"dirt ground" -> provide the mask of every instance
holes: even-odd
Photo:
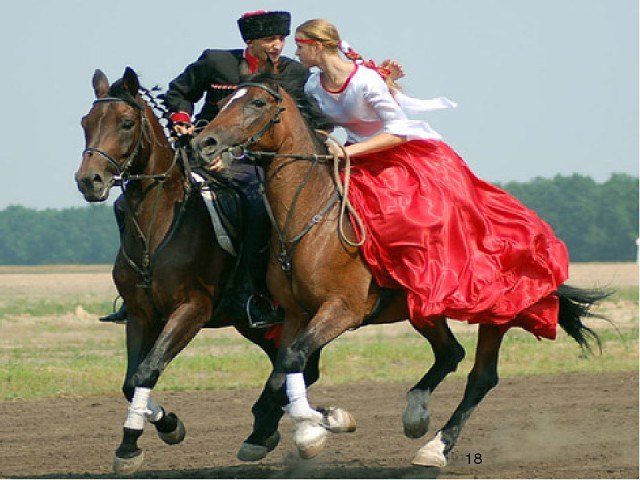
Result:
[[[432,432],[421,440],[409,440],[402,435],[401,417],[407,384],[366,384],[310,388],[311,401],[342,406],[352,412],[359,423],[356,433],[330,435],[324,452],[314,459],[306,461],[298,459],[291,440],[291,423],[285,419],[281,425],[282,443],[265,460],[252,464],[240,463],[234,456],[251,423],[250,406],[259,393],[256,389],[181,393],[158,393],[157,400],[182,418],[188,431],[185,441],[177,446],[164,445],[149,426],[139,443],[145,452],[145,464],[136,477],[145,478],[560,478],[638,478],[638,374],[632,373],[548,376],[504,379],[476,410],[464,429],[447,467],[441,470],[410,466],[414,454],[444,422],[461,396],[464,384],[457,380],[445,381],[432,397]],[[61,399],[0,403],[0,477],[56,478],[110,478],[113,453],[119,442],[126,409],[124,399],[115,396],[74,399]],[[468,458],[475,459],[480,453],[482,464],[469,463]]]

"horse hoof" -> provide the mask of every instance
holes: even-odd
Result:
[[[439,432],[434,439],[429,442],[418,451],[411,463],[415,465],[430,467],[439,467],[441,468],[446,466],[447,462],[444,452],[445,446],[441,439],[441,433]]]
[[[174,417],[177,422],[175,430],[171,432],[162,432],[158,430],[157,433],[159,437],[165,444],[172,445],[179,444],[184,440],[186,433],[185,427],[182,421],[173,413],[167,414]]]
[[[304,421],[297,424],[294,436],[294,442],[298,450],[300,457],[304,459],[311,459],[318,455],[323,449],[326,441],[327,431],[323,426],[306,421]]]
[[[403,414],[402,418],[404,433],[408,438],[419,438],[426,434],[428,430],[430,415],[427,408],[429,396],[426,392],[422,392],[418,390],[407,392],[407,405]]]
[[[354,432],[356,429],[356,422],[353,416],[347,411],[341,408],[335,407],[330,407],[326,408],[321,408],[317,409],[323,414],[323,427],[333,433],[337,433]]]
[[[241,461],[249,462],[256,461],[260,460],[266,457],[268,450],[266,446],[256,445],[243,442],[237,454],[237,459]]]
[[[251,461],[257,461],[265,458],[268,453],[276,448],[280,441],[280,433],[277,431],[265,440],[265,446],[252,444],[245,442],[242,444],[237,454],[238,460],[250,462]]]
[[[113,472],[117,475],[131,475],[139,470],[142,465],[144,460],[144,456],[141,450],[136,456],[129,458],[122,458],[114,455],[113,466]]]
[[[276,430],[271,436],[267,438],[265,442],[268,452],[270,452],[275,449],[278,445],[280,441],[280,435],[279,431]]]

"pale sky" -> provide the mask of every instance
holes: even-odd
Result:
[[[241,48],[243,44],[235,22],[243,12],[261,9],[291,11],[293,27],[311,18],[325,18],[337,25],[343,38],[368,59],[395,58],[404,65],[407,77],[401,81],[406,94],[421,98],[445,96],[460,104],[456,110],[434,112],[423,116],[467,162],[480,177],[493,183],[581,173],[602,182],[615,171],[638,176],[638,2],[634,0],[400,0],[389,2],[326,0],[315,2],[286,0],[225,2],[210,0],[171,1],[161,0],[22,0],[4,5],[0,32],[2,73],[0,77],[3,111],[0,117],[0,210],[11,204],[40,209],[86,205],[72,180],[85,144],[79,120],[90,108],[93,97],[91,78],[96,67],[102,69],[112,82],[121,76],[127,65],[139,72],[143,86],[159,85],[163,88],[206,48]],[[290,37],[284,54],[293,58],[295,46]]]

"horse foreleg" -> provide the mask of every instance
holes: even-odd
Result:
[[[434,363],[421,380],[407,392],[407,404],[402,418],[405,435],[410,438],[418,438],[422,436],[428,431],[430,415],[429,408],[429,402],[431,394],[443,379],[450,373],[456,370],[459,363],[465,357],[465,352],[462,346],[456,340],[448,326],[444,316],[433,320],[433,326],[419,327],[413,325],[415,329],[429,341],[433,350],[435,358]]]
[[[279,422],[284,414],[283,408],[286,404],[286,396],[283,389],[274,393],[269,387],[268,381],[260,396],[253,406],[252,411],[254,418],[253,432],[242,444],[237,454],[238,459],[244,461],[257,461],[263,458],[279,444],[280,436],[278,429]],[[262,348],[270,359],[273,367],[275,367],[278,351],[276,344],[273,340],[265,340],[264,335],[258,330],[236,326],[239,333]],[[309,360],[304,373],[305,381],[310,385],[319,379],[319,359],[320,351],[317,351]]]
[[[416,465],[435,467],[442,467],[446,465],[448,455],[455,445],[462,428],[474,409],[491,389],[498,384],[498,374],[497,369],[500,345],[503,336],[496,326],[490,325],[480,325],[478,339],[475,362],[469,376],[463,399],[443,428],[437,433],[435,437],[418,451],[412,462]]]
[[[208,318],[209,310],[206,303],[193,302],[181,306],[173,312],[159,334],[154,334],[151,338],[155,339],[150,349],[146,347],[136,352],[137,339],[147,339],[146,344],[151,343],[148,336],[151,329],[143,327],[140,322],[133,320],[127,324],[127,339],[129,355],[129,365],[123,391],[130,402],[128,414],[124,424],[122,441],[115,453],[113,467],[115,474],[128,475],[138,470],[143,462],[143,454],[136,442],[143,432],[145,419],[149,418],[155,424],[161,438],[167,443],[177,443],[184,438],[184,425],[173,413],[168,414],[151,399],[151,392],[158,380],[160,375],[169,363],[196,335]],[[133,358],[139,359],[147,351],[142,362],[131,362]]]
[[[127,362],[127,369],[122,390],[125,397],[129,403],[129,408],[123,431],[123,437],[114,457],[113,468],[116,473],[125,475],[137,471],[143,463],[143,454],[137,443],[138,439],[142,433],[141,423],[144,424],[144,416],[147,410],[145,395],[144,391],[138,394],[138,397],[134,404],[135,387],[130,387],[130,380],[137,370],[140,364],[152,347],[159,333],[159,329],[151,327],[149,322],[140,322],[140,313],[130,308],[130,320],[126,326]]]
[[[285,377],[286,392],[288,403],[286,409],[296,426],[294,441],[302,458],[311,458],[317,455],[324,446],[327,430],[332,427],[325,422],[326,416],[311,407],[308,400],[306,391],[307,387],[302,372],[310,356],[348,329],[359,325],[362,319],[349,309],[345,301],[340,297],[334,297],[324,303],[313,318],[302,332],[284,352],[280,358]],[[350,423],[354,426],[349,431],[355,430],[355,421],[350,417]]]
[[[181,443],[185,439],[186,431],[183,422],[178,418],[176,414],[172,412],[166,413],[165,409],[155,403],[151,397],[149,397],[146,417],[155,428],[159,437],[165,444],[172,445]]]

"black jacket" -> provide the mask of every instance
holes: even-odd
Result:
[[[182,111],[193,115],[194,105],[206,94],[202,109],[195,117],[196,121],[201,120],[209,121],[215,117],[219,111],[218,102],[230,94],[232,90],[221,88],[214,88],[213,85],[222,86],[234,86],[240,83],[241,67],[244,61],[244,50],[219,50],[209,49],[204,51],[197,61],[187,66],[183,73],[170,82],[168,91],[165,96],[165,105],[170,112],[177,112]],[[282,55],[278,63],[278,69],[283,81],[283,85],[291,95],[299,99],[299,107],[309,116],[314,119],[316,126],[323,128],[330,126],[314,104],[303,95],[303,87],[310,73],[302,64]]]

